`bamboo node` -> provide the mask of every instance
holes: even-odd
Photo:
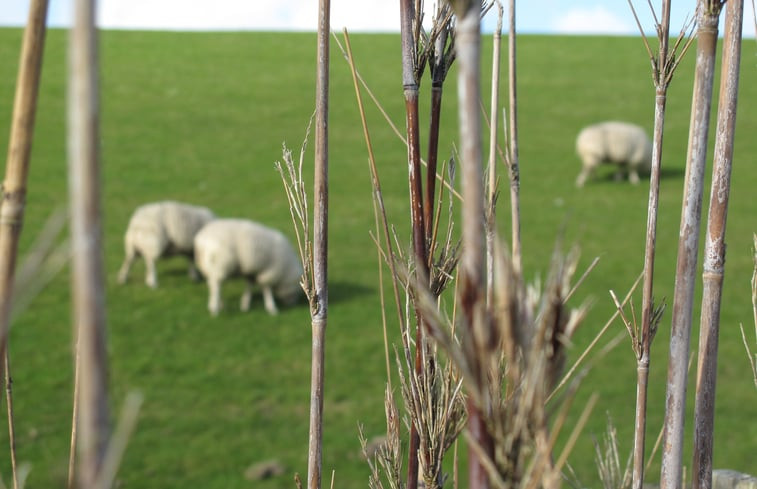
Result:
[[[19,226],[22,224],[25,205],[25,192],[21,191],[11,192],[7,192],[3,190],[2,197],[2,204],[0,207],[0,224],[4,225]]]

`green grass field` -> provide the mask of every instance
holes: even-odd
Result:
[[[123,487],[289,488],[295,471],[306,475],[309,400],[310,322],[305,304],[268,317],[258,297],[251,312],[242,315],[236,305],[243,285],[235,281],[224,286],[225,311],[216,319],[208,317],[205,284],[189,282],[182,259],[160,262],[158,290],[143,286],[143,266],[136,266],[126,287],[114,281],[123,256],[122,237],[131,211],[143,202],[170,198],[208,205],[220,215],[252,218],[293,233],[282,185],[274,167],[285,141],[297,156],[314,105],[315,34],[106,32],[101,33],[103,201],[112,412],[115,418],[128,391],[140,390],[146,400],[119,475]],[[651,132],[654,96],[647,56],[638,38],[522,36],[518,43],[520,140],[524,266],[528,281],[544,276],[556,238],[565,227],[565,245],[580,245],[584,267],[598,255],[601,261],[574,299],[595,301],[572,349],[575,358],[614,312],[608,289],[624,295],[642,269],[648,188],[613,182],[607,171],[578,191],[573,184],[580,167],[573,148],[576,133],[585,124],[608,118],[637,121]],[[373,219],[367,156],[348,67],[332,42],[330,129],[330,303],[327,342],[323,469],[325,484],[335,471],[336,487],[367,487],[368,468],[361,459],[357,432],[361,422],[368,436],[382,433],[385,372],[375,248],[369,235]],[[739,322],[751,329],[752,232],[756,230],[754,197],[757,118],[751,104],[757,99],[756,44],[745,43],[728,232],[728,255],[722,312],[715,434],[715,467],[757,473],[757,398],[738,328]],[[62,487],[66,478],[72,395],[72,342],[68,272],[58,276],[14,323],[10,339],[19,459],[32,464],[27,487]],[[66,204],[65,95],[66,32],[54,29],[48,35],[22,245],[26,250],[51,211]],[[693,70],[691,53],[676,75],[669,93],[661,189],[655,296],[672,298]],[[588,374],[574,406],[573,422],[592,391],[601,395],[595,412],[570,460],[586,487],[598,486],[591,439],[604,431],[606,411],[614,418],[624,454],[631,449],[635,391],[635,360],[626,340]],[[351,39],[358,68],[399,128],[404,127],[399,35],[354,35]],[[408,240],[407,169],[404,147],[371,104],[368,115],[390,219]],[[663,419],[670,317],[667,311],[653,349],[648,427],[650,449]],[[8,134],[21,30],[0,29],[0,134]],[[441,156],[448,158],[457,138],[454,66],[445,93]],[[244,472],[252,463],[276,458],[286,466],[286,474],[263,482],[245,481]],[[9,483],[7,432],[0,433],[0,475]],[[501,230],[509,230],[507,195],[499,201]],[[484,72],[490,71],[490,38],[485,38]],[[691,351],[696,351],[699,307],[697,302]],[[659,478],[659,454],[649,473],[649,482]],[[690,449],[694,421],[688,417],[686,439]],[[422,114],[427,112],[427,81],[423,81]],[[603,343],[625,329],[618,322]]]

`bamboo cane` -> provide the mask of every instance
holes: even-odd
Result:
[[[76,0],[74,21],[69,40],[68,134],[69,182],[71,216],[73,305],[75,328],[77,340],[77,368],[80,375],[79,420],[77,450],[79,456],[77,475],[79,487],[90,488],[95,486],[105,455],[109,430],[107,392],[107,362],[103,263],[102,259],[99,150],[97,35],[95,25],[95,0]]]
[[[715,399],[720,312],[726,248],[725,236],[730,187],[738,93],[738,81],[740,66],[743,8],[743,0],[730,0],[727,4],[716,134],[713,169],[704,256],[703,287],[695,409],[694,452],[692,467],[692,489],[712,489],[712,461]]]
[[[485,350],[490,343],[491,332],[485,327],[489,324],[485,319],[485,252],[483,219],[484,214],[480,112],[478,106],[480,98],[480,20],[481,2],[477,0],[456,0],[453,5],[457,16],[456,33],[458,69],[458,87],[463,206],[462,219],[462,254],[460,264],[460,295],[464,321],[474,341]],[[478,449],[469,448],[469,487],[481,489],[489,488],[489,477],[482,456],[493,460],[493,441],[486,425],[485,415],[474,401],[469,399],[467,405],[469,420],[468,426],[475,445],[483,452],[483,456]],[[479,378],[475,379],[481,392],[486,389],[482,371],[478,371]]]
[[[327,274],[328,226],[328,118],[330,7],[330,0],[320,0],[319,5],[317,59],[315,142],[314,205],[313,268],[316,299],[315,310],[311,312],[312,318],[312,356],[311,381],[310,426],[308,462],[308,488],[313,489],[321,488],[323,402],[325,350],[325,332],[327,324],[328,300]]]
[[[699,242],[704,169],[705,165],[718,30],[718,20],[722,3],[716,0],[700,0],[698,11],[697,52],[685,182],[680,229],[672,318],[666,400],[665,426],[660,485],[662,489],[680,489],[682,485],[682,461],[687,375],[686,366],[689,354],[695,280]]]

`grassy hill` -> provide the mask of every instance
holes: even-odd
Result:
[[[128,391],[140,390],[145,401],[119,476],[125,487],[293,488],[292,473],[306,474],[310,353],[309,315],[305,304],[268,317],[258,297],[250,313],[238,312],[241,282],[224,285],[225,310],[218,319],[208,317],[206,287],[187,280],[185,262],[176,258],[159,264],[160,289],[150,290],[143,285],[143,267],[135,266],[129,284],[119,287],[114,279],[123,256],[122,236],[131,211],[142,202],[170,198],[208,205],[220,215],[252,218],[292,233],[287,204],[274,162],[281,159],[282,142],[298,154],[314,104],[315,34],[269,33],[175,33],[102,31],[101,36],[103,198],[112,410],[115,418]],[[574,151],[574,137],[583,125],[603,119],[626,119],[652,129],[654,95],[646,52],[638,38],[522,36],[517,44],[524,267],[528,281],[544,276],[556,238],[564,227],[566,244],[581,246],[583,268],[598,255],[601,262],[578,292],[576,302],[591,298],[595,302],[572,350],[575,358],[615,311],[607,290],[624,294],[642,270],[648,187],[615,182],[604,171],[581,190],[573,185],[580,166]],[[335,472],[336,487],[367,487],[368,470],[359,453],[358,424],[363,424],[368,437],[382,433],[385,373],[376,251],[368,232],[374,227],[366,152],[348,66],[332,42],[330,129],[330,301],[324,410],[324,483]],[[714,466],[755,473],[756,396],[737,324],[751,325],[752,232],[756,230],[754,197],[757,117],[750,106],[757,96],[754,44],[745,45],[727,240],[729,245],[722,312]],[[62,487],[66,477],[72,396],[72,344],[68,274],[59,275],[14,323],[10,339],[19,459],[32,464],[27,487]],[[27,249],[49,214],[66,203],[65,96],[66,32],[55,29],[48,34],[22,248]],[[676,75],[669,94],[661,189],[655,297],[672,299],[694,60],[689,54]],[[591,392],[600,393],[599,404],[570,461],[586,487],[598,486],[591,439],[604,431],[606,411],[614,418],[624,453],[631,449],[635,392],[635,360],[626,340],[589,372],[574,406],[573,422]],[[399,35],[353,35],[352,44],[359,70],[395,123],[404,128]],[[367,111],[389,214],[403,238],[408,241],[407,167],[404,147],[372,104]],[[653,349],[648,427],[653,440],[663,420],[670,315],[667,311]],[[21,30],[0,29],[0,134],[8,134]],[[445,89],[441,155],[447,159],[457,139],[454,66]],[[286,466],[286,474],[257,484],[244,479],[244,470],[255,462],[276,458]],[[509,205],[504,194],[499,203],[501,229],[509,230]],[[0,473],[8,484],[9,458],[1,456]],[[697,347],[699,308],[696,304],[692,351]],[[483,67],[489,71],[490,39],[485,38]],[[424,79],[421,114],[427,113],[428,81]],[[659,454],[647,477],[654,482],[659,474]],[[7,432],[0,433],[0,453],[7,453]],[[603,343],[625,330],[618,322]],[[687,446],[691,444],[693,420],[687,419]],[[396,343],[397,325],[389,324]]]

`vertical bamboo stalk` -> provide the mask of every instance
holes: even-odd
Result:
[[[22,229],[28,175],[33,136],[46,29],[45,25],[48,7],[48,0],[34,0],[30,7],[27,26],[24,32],[18,72],[5,175],[2,187],[2,203],[0,203],[0,354],[5,355],[11,309],[18,241]]]
[[[308,489],[317,489],[321,488],[322,454],[322,431],[325,351],[325,334],[327,323],[328,301],[327,271],[328,231],[328,110],[329,70],[330,0],[320,0],[319,4],[316,91],[314,206],[313,268],[316,299],[315,304],[316,310],[312,312],[312,355],[310,420],[308,470]]]
[[[520,201],[519,197],[520,183],[518,141],[517,102],[516,37],[515,0],[510,0],[509,9],[508,65],[509,69],[509,103],[510,107],[509,116],[509,159],[510,181],[511,211],[512,253],[512,261],[514,269],[517,273],[521,273],[522,269],[520,227]]]
[[[10,135],[5,177],[2,187],[2,201],[0,205],[0,368],[4,373],[1,377],[5,377],[11,463],[14,489],[19,487],[16,458],[14,420],[12,394],[12,381],[8,348],[8,336],[12,305],[13,287],[19,239],[22,227],[29,167],[43,55],[48,5],[48,0],[35,0],[31,3],[27,23],[22,43]]]
[[[409,180],[410,204],[412,231],[412,240],[416,266],[416,273],[421,273],[423,278],[428,276],[428,263],[423,210],[423,193],[422,195],[418,107],[419,90],[416,69],[416,40],[413,34],[413,21],[416,15],[414,2],[410,0],[400,0],[402,59],[402,78],[405,103]],[[420,442],[418,431],[415,425],[411,423],[410,442],[409,447],[407,488],[413,489],[417,488],[418,470],[418,453]],[[417,322],[416,331],[416,349],[415,366],[416,372],[420,372],[422,368],[423,329],[419,315],[416,313]]]
[[[700,0],[698,11],[697,52],[685,182],[680,229],[672,319],[666,399],[666,411],[664,427],[664,447],[662,456],[661,489],[680,489],[682,485],[682,460],[687,378],[687,362],[689,353],[694,291],[700,228],[704,170],[705,165],[718,30],[718,21],[721,5],[718,0]]]
[[[493,302],[494,262],[494,252],[496,232],[496,194],[497,182],[496,159],[498,124],[500,55],[501,47],[501,35],[503,20],[503,9],[501,2],[497,0],[498,14],[497,26],[493,34],[492,74],[490,116],[490,131],[488,161],[488,198],[489,208],[487,213],[486,230],[486,275],[487,305],[492,306]]]
[[[698,371],[696,387],[694,443],[694,453],[692,467],[692,489],[712,489],[712,455],[720,309],[726,249],[725,236],[730,187],[738,93],[738,81],[740,66],[743,8],[743,0],[727,1],[725,33],[723,49],[713,170],[704,257],[703,290],[699,344]]]
[[[103,264],[102,260],[99,149],[99,101],[97,39],[95,24],[95,0],[76,0],[73,26],[69,36],[68,134],[69,183],[71,218],[73,309],[77,343],[77,367],[80,375],[79,422],[77,449],[79,457],[77,475],[80,488],[94,487],[104,459],[109,429],[107,397],[107,363]]]
[[[462,219],[462,254],[460,262],[460,295],[464,321],[474,341],[484,348],[489,345],[491,332],[487,330],[488,323],[485,319],[485,284],[484,199],[481,140],[481,124],[479,108],[480,92],[480,20],[481,2],[477,0],[456,0],[454,4],[457,17],[456,32],[458,71],[458,87],[463,206]],[[467,405],[469,418],[468,426],[474,442],[483,450],[484,456],[493,459],[493,442],[486,424],[486,413],[470,398]],[[489,479],[479,450],[469,449],[469,488],[484,489],[489,487]],[[482,392],[487,390],[485,374],[479,371],[476,388]]]
[[[644,470],[646,418],[651,339],[651,323],[653,312],[653,289],[655,252],[661,164],[667,89],[669,84],[669,70],[673,70],[668,64],[670,13],[670,0],[663,0],[662,5],[662,19],[658,29],[659,51],[653,68],[656,91],[654,117],[654,137],[652,151],[652,161],[645,246],[644,269],[644,279],[642,297],[642,324],[637,355],[637,388],[634,439],[634,452],[632,478],[632,489],[639,489],[643,488]]]

